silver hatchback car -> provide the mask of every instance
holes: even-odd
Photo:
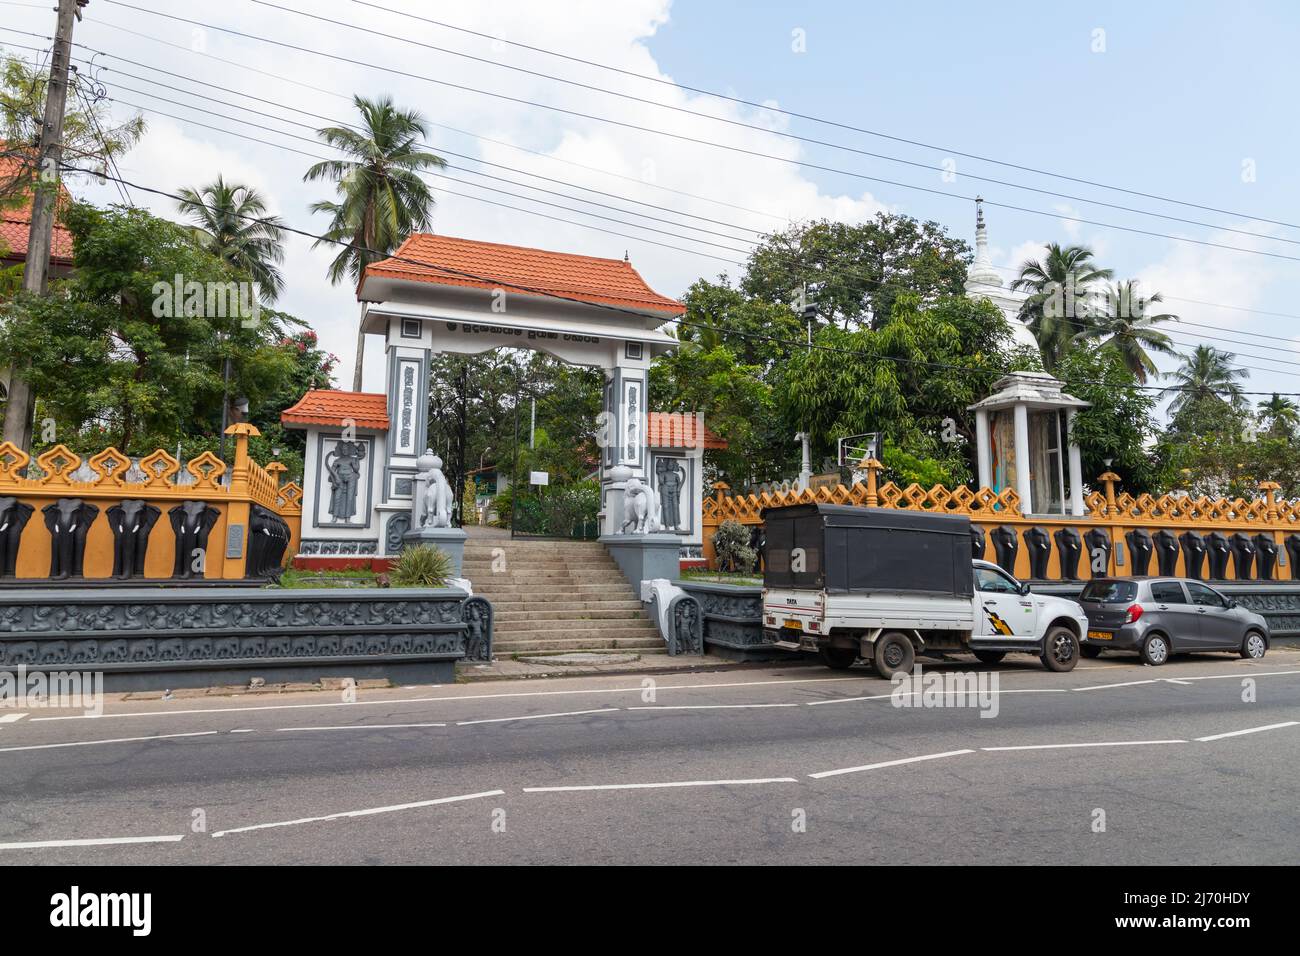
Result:
[[[1089,621],[1086,637],[1080,642],[1082,656],[1094,658],[1107,649],[1136,651],[1147,665],[1163,665],[1171,654],[1207,651],[1234,651],[1246,658],[1262,658],[1270,645],[1270,633],[1266,620],[1202,582],[1181,578],[1117,577],[1090,580],[1078,599]]]

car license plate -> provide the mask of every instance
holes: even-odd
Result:
[[[1101,640],[1108,641],[1113,639],[1113,632],[1093,630],[1088,631],[1088,638],[1094,640]]]
[[[803,623],[798,619],[784,619],[784,627],[802,631],[803,629]]]

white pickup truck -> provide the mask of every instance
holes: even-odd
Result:
[[[859,659],[873,663],[879,676],[887,678],[911,670],[917,653],[967,650],[986,663],[998,663],[1008,652],[1033,653],[1052,671],[1069,671],[1076,665],[1087,619],[1081,606],[1070,600],[1037,594],[993,563],[972,559],[970,522],[963,516],[833,505],[799,505],[767,510],[763,608],[764,630],[779,648],[816,651],[830,668],[846,669]]]

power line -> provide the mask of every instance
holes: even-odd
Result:
[[[282,231],[382,258],[422,267],[448,276],[468,279],[493,286],[512,289],[532,295],[596,309],[645,318],[645,313],[629,308],[601,303],[595,303],[530,286],[485,276],[465,270],[395,254],[387,254],[359,243],[329,237],[277,222]],[[868,361],[887,361],[892,363],[969,372],[970,367],[891,356],[874,355],[861,351],[779,338],[763,334],[722,330],[726,333],[758,338],[795,349],[812,349],[855,356]],[[177,194],[123,179],[123,184],[142,191],[179,201],[183,198]],[[1152,386],[1133,383],[1134,388],[1165,393],[1197,389],[1187,386]],[[1300,397],[1300,392],[1243,391],[1239,394],[1269,396],[1275,394]],[[675,319],[682,326],[717,330],[712,326]],[[266,218],[235,213],[236,217],[252,222],[266,223]],[[61,164],[62,169],[82,173],[95,172],[66,164]],[[28,165],[34,165],[22,153],[7,153]],[[1086,383],[1080,380],[1079,384],[1104,384],[1098,382]]]
[[[317,14],[295,9],[265,0],[250,0],[256,4],[314,20],[492,66],[576,87],[582,89],[741,128],[907,166],[943,173],[943,167],[806,136],[722,116],[717,116],[691,109],[554,75],[393,34]],[[971,173],[961,173],[965,178],[1068,200],[1165,220],[1280,242],[1300,245],[1300,240],[1288,239],[1121,205]],[[121,3],[136,10],[145,9]]]
[[[681,134],[491,91],[310,48],[171,14],[139,7],[116,0],[105,0],[120,6],[304,53],[462,91],[630,129],[736,153],[809,168],[973,203],[976,197],[868,175],[863,173],[769,154],[758,151]],[[1300,262],[1300,256],[1241,247],[1093,220],[985,199],[987,205],[1033,215],[1151,237],[1273,258]]]
[[[172,100],[142,91],[134,90],[128,87],[120,87],[132,92],[142,93],[144,95],[149,96],[190,109],[238,123],[281,135],[306,141],[314,144],[318,141],[304,137],[289,133],[269,127],[263,126],[233,117],[228,116],[175,100]],[[305,128],[310,128],[309,124],[300,123],[286,118],[278,117],[259,111],[224,101],[216,100],[212,97],[208,97],[190,91],[178,90],[173,90],[205,99],[212,99],[237,109],[285,122]],[[864,280],[868,284],[880,288],[889,288],[892,284],[869,277],[862,273],[856,273],[845,270],[833,270],[827,269],[818,274],[825,275],[839,275]],[[612,217],[601,217],[597,214],[562,206],[527,196],[521,196],[517,194],[502,190],[492,190],[512,197],[554,206],[585,215],[608,219]],[[183,117],[179,117],[172,114],[146,107],[123,100],[106,97],[114,102],[119,102],[137,109],[142,109],[185,122],[197,122]],[[1254,360],[1263,361],[1278,364],[1296,365],[1300,367],[1300,363],[1290,362],[1284,359],[1278,359],[1267,356],[1238,352],[1242,357]],[[281,148],[317,160],[324,160],[325,158],[318,155],[299,150],[295,150],[252,137],[244,137],[256,142],[271,146],[274,148]],[[1175,336],[1182,334],[1171,329],[1167,329],[1162,332],[1170,336],[1172,341],[1176,344],[1189,345],[1204,344],[1195,340],[1189,342],[1181,340]],[[1204,335],[1203,333],[1202,338],[1227,342],[1236,345],[1248,345],[1252,344],[1235,339],[1227,338],[1222,336]],[[491,189],[491,187],[487,187],[477,183],[472,183],[452,177],[447,177],[442,174],[431,174],[443,178],[484,189]],[[197,125],[223,132],[232,135],[240,136],[243,135],[217,127],[213,127],[206,124],[198,123]],[[491,202],[480,197],[469,196],[451,191],[438,188],[450,194],[486,202]],[[1081,318],[1077,323],[1086,328],[1104,328],[1098,323],[1089,323]],[[497,205],[523,212],[527,212],[537,215],[543,215],[531,210],[524,210],[507,204],[495,203],[491,204]],[[1287,374],[1283,370],[1254,367],[1255,371],[1271,372],[1275,374]],[[587,228],[599,228],[583,223],[575,223],[570,220],[558,219],[558,221]],[[611,220],[613,221],[633,226],[637,228],[650,229],[654,228],[634,223],[627,223],[621,220]],[[797,265],[806,265],[805,261],[786,256],[787,261]],[[901,291],[906,291],[907,287],[899,285],[892,285]],[[140,77],[140,79],[159,85],[163,85],[147,78]],[[674,234],[670,234],[677,238],[686,239],[691,239],[694,237],[685,237]],[[321,116],[320,118],[326,119],[335,122],[341,122],[327,117]],[[538,189],[538,187],[534,187],[526,184],[517,184],[523,185],[527,188]],[[592,202],[589,200],[583,200],[578,197],[567,197],[570,198],[577,198],[581,201],[586,202]],[[743,263],[737,262],[733,262],[734,265],[743,266]],[[638,238],[636,237],[627,237],[620,233],[613,233],[628,238]],[[1284,350],[1291,354],[1300,354],[1289,350]],[[678,249],[679,247],[669,246],[668,248]],[[548,190],[539,190],[545,192],[553,192]],[[475,175],[487,175],[485,174],[475,173]],[[735,250],[734,251],[742,252],[745,250]],[[698,254],[707,255],[704,252]],[[1245,368],[1250,368],[1246,366],[1239,366]],[[501,177],[490,177],[499,179]],[[610,230],[599,230],[607,232]],[[1181,355],[1186,353],[1175,353]],[[196,80],[193,82],[202,83]],[[702,242],[704,240],[694,240]],[[691,251],[682,249],[681,251]],[[124,71],[116,71],[121,73]]]
[[[515,150],[529,153],[550,161],[572,166],[641,185],[708,202],[745,212],[779,221],[789,221],[786,217],[778,216],[771,213],[736,205],[712,198],[675,189],[632,177],[554,156],[541,151],[529,149],[506,141],[483,136],[472,132],[448,125],[431,122],[430,125],[476,139]],[[243,63],[214,55],[205,51],[195,51],[186,46],[102,20],[97,18],[93,23],[117,30],[170,47],[184,51],[188,54],[201,56],[261,75],[292,84],[325,95],[351,102],[352,98],[342,93],[302,82],[296,79],[256,68]],[[1282,318],[1300,320],[1300,314],[1285,313],[1255,309],[1234,305],[1229,305],[1169,295],[1165,297],[1169,301],[1177,301],[1209,307]],[[108,56],[149,69],[164,73],[168,72],[147,64],[104,51],[98,51],[84,44],[77,44],[102,55]],[[1293,339],[1282,336],[1272,336],[1262,333],[1241,331],[1240,334],[1263,338],[1273,339],[1290,343]],[[306,115],[321,117],[321,115],[283,104],[275,104],[281,105],[286,109]],[[1205,328],[1219,328],[1219,326],[1193,322],[1189,320],[1179,319],[1185,325],[1195,325]],[[228,89],[225,87],[218,87],[214,84],[209,84],[191,77],[184,77],[192,82],[221,89]],[[999,270],[1014,274],[1019,271],[1013,267],[996,266]],[[266,102],[250,94],[231,90],[239,95]],[[26,31],[13,31],[47,39],[48,37]],[[515,170],[525,175],[533,176],[537,178],[545,178],[524,170]],[[498,165],[474,158],[473,161],[489,165]],[[1009,163],[1004,165],[1035,171],[1027,167],[1021,167]],[[693,214],[677,211],[681,215],[691,216]],[[739,230],[745,227],[733,226]],[[570,183],[577,188],[585,188]],[[632,199],[626,200],[630,202],[638,202]],[[509,44],[514,41],[501,41]],[[449,151],[445,151],[452,155],[457,155]],[[823,120],[816,120],[820,122],[830,122]],[[1176,200],[1166,200],[1172,202],[1179,202]],[[1119,189],[1121,187],[1105,187]],[[37,49],[28,46],[27,49]],[[991,162],[999,162],[994,160],[987,160]],[[1142,192],[1137,195],[1147,195]],[[1269,222],[1274,220],[1259,220]],[[863,130],[858,130],[862,132],[871,132]],[[966,155],[958,152],[957,155]],[[1081,182],[1088,182],[1083,180],[1077,180]],[[682,87],[688,89],[693,89],[689,87]],[[798,116],[802,114],[790,114]],[[720,96],[722,94],[711,94]],[[957,152],[951,150],[947,152]],[[852,129],[856,127],[847,127]]]
[[[719,99],[748,107],[914,146],[1027,172],[1159,201],[1291,228],[1300,228],[1297,224],[1255,216],[1076,177],[957,150],[791,110],[669,80],[566,54],[384,6],[364,0],[351,0],[355,3],[451,30],[639,79]]]

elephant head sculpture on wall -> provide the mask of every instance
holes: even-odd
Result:
[[[98,507],[76,498],[62,498],[42,508],[45,524],[51,535],[51,556],[50,579],[60,579],[82,576],[86,537],[89,528],[99,513]]]
[[[204,576],[208,536],[220,517],[220,511],[203,501],[186,501],[168,510],[168,514],[175,536],[175,557],[173,577],[185,579]]]
[[[149,536],[161,513],[160,509],[140,499],[127,499],[110,507],[106,512],[114,538],[114,554],[113,577],[121,579],[143,576]]]
[[[32,506],[24,503],[13,497],[0,497],[0,577],[14,577],[16,568],[16,561],[22,533],[34,510]]]

